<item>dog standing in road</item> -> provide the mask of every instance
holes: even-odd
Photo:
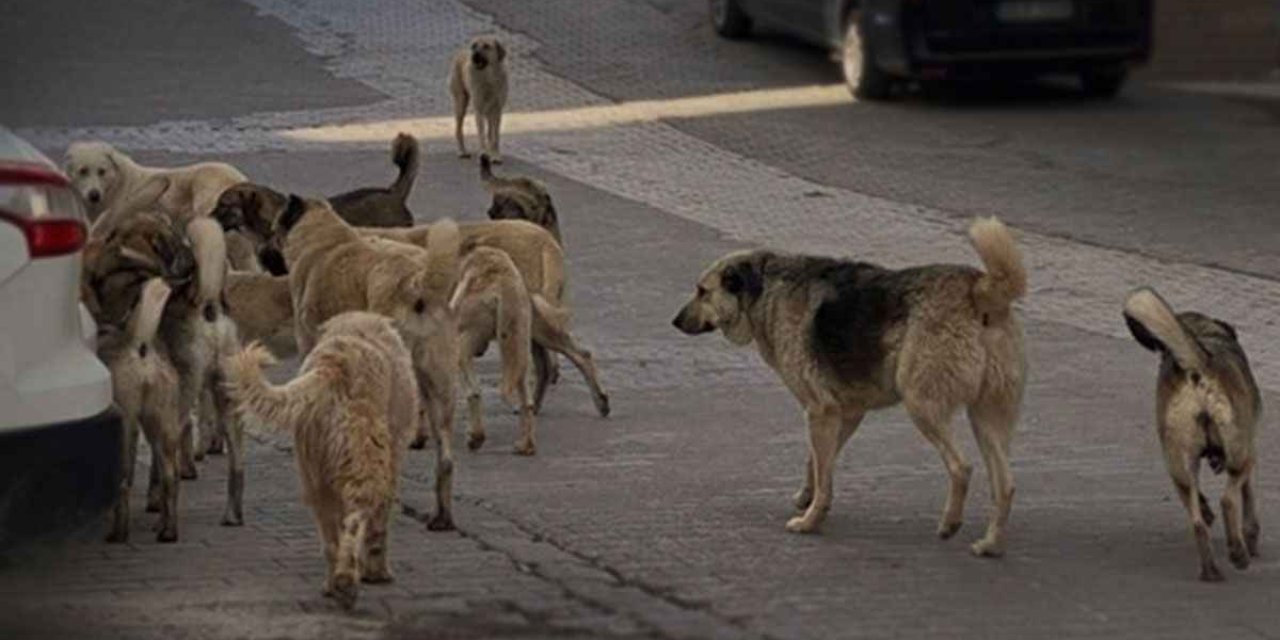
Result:
[[[459,157],[471,157],[466,148],[463,131],[463,125],[469,104],[473,108],[478,136],[482,150],[488,153],[496,164],[502,162],[499,149],[501,121],[507,98],[508,82],[505,65],[506,49],[497,38],[490,36],[481,36],[472,39],[467,47],[459,51],[453,58],[449,78],[449,90],[454,103],[455,133]]]
[[[832,503],[833,470],[838,453],[869,411],[901,403],[924,436],[938,449],[950,477],[948,496],[937,533],[947,539],[960,529],[971,470],[952,437],[950,423],[956,410],[966,406],[990,479],[994,510],[985,536],[970,547],[977,556],[1000,556],[1004,549],[1004,532],[1014,492],[1008,457],[1025,381],[1022,328],[1010,305],[1026,292],[1026,275],[1020,253],[1006,227],[995,219],[977,220],[970,229],[970,239],[987,270],[955,265],[931,265],[894,271],[867,263],[756,250],[731,253],[712,264],[699,278],[695,294],[672,322],[682,332],[692,335],[719,330],[735,345],[753,344],[804,407],[808,423],[810,450],[804,487],[795,495],[796,506],[805,511],[787,522],[786,530],[802,533],[817,531]]]
[[[389,319],[372,313],[351,312],[337,315],[322,327],[316,347],[307,355],[296,379],[276,387],[266,381],[260,368],[274,362],[266,348],[254,343],[229,360],[227,367],[231,389],[240,411],[262,422],[291,432],[295,438],[295,451],[305,502],[311,507],[323,542],[329,568],[323,592],[349,610],[357,600],[359,582],[384,583],[392,580],[387,553],[389,523],[405,439],[418,412],[417,389],[404,382],[413,375],[409,352]]]
[[[1189,515],[1200,558],[1200,580],[1214,582],[1225,579],[1215,561],[1209,537],[1214,518],[1210,505],[1200,490],[1198,477],[1201,459],[1206,459],[1214,473],[1228,472],[1227,486],[1221,502],[1230,560],[1239,569],[1248,568],[1251,556],[1257,556],[1260,531],[1253,478],[1256,465],[1255,438],[1262,409],[1261,396],[1234,328],[1225,322],[1194,312],[1175,313],[1155,291],[1143,287],[1131,294],[1124,305],[1124,317],[1133,336],[1142,346],[1161,354],[1156,394],[1157,426],[1167,468],[1180,498]]]
[[[517,455],[533,455],[536,451],[534,436],[534,407],[527,385],[527,373],[530,363],[533,305],[527,288],[510,257],[502,251],[487,247],[477,247],[464,258],[460,269],[461,277],[449,305],[458,318],[460,338],[460,369],[468,400],[468,447],[474,451],[483,444],[485,437],[480,389],[473,370],[473,361],[493,341],[499,342],[502,364],[501,393],[509,403],[519,408],[521,436],[514,449]]]
[[[111,372],[114,403],[123,420],[124,432],[121,455],[123,470],[108,542],[128,542],[130,516],[129,501],[137,458],[137,439],[139,430],[144,434],[153,453],[153,464],[158,462],[160,521],[157,534],[158,542],[175,542],[178,538],[177,513],[179,485],[178,470],[182,424],[179,412],[179,376],[163,342],[155,338],[171,290],[161,278],[152,278],[143,285],[139,300],[123,326],[101,325],[98,341],[98,354]]]

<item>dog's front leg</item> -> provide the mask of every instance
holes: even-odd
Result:
[[[503,162],[500,151],[500,131],[502,116],[502,111],[500,107],[493,117],[489,125],[490,145],[490,150],[492,162],[496,164],[501,164]]]
[[[787,530],[796,533],[808,533],[815,532],[825,518],[832,500],[833,468],[839,445],[839,437],[841,425],[838,409],[834,407],[819,406],[808,409],[807,414],[811,457],[813,461],[814,489],[812,501],[803,515],[792,518],[786,525]]]
[[[1259,555],[1260,524],[1257,514],[1256,497],[1253,482],[1253,473],[1250,469],[1242,488],[1244,527],[1244,533],[1246,544],[1250,554],[1255,557]]]

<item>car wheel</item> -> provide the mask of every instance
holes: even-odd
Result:
[[[892,79],[878,67],[868,46],[862,36],[856,11],[850,14],[846,21],[845,31],[841,49],[841,57],[843,76],[850,91],[856,98],[871,100],[883,100],[889,97],[892,84]]]
[[[1080,75],[1081,83],[1085,94],[1091,97],[1106,98],[1115,97],[1121,89],[1128,75],[1124,69],[1108,68],[1096,68],[1082,71]]]
[[[709,0],[709,5],[713,27],[718,35],[726,38],[735,39],[744,37],[750,34],[752,23],[750,18],[741,7],[738,0]]]

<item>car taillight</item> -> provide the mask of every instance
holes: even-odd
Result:
[[[0,211],[0,219],[15,225],[22,230],[27,240],[29,255],[33,258],[43,258],[61,256],[77,252],[85,245],[87,238],[87,229],[81,221],[73,219],[45,218],[27,218]]]

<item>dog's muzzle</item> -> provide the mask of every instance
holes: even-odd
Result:
[[[93,204],[99,204],[102,198],[100,190],[95,189],[91,189],[86,196],[88,201]]]
[[[486,58],[478,52],[472,53],[471,60],[472,64],[478,69],[483,69],[487,66],[488,62]]]
[[[714,330],[714,326],[707,322],[696,322],[692,319],[687,307],[682,309],[672,321],[672,325],[682,332],[688,335],[697,335],[709,332]]]

